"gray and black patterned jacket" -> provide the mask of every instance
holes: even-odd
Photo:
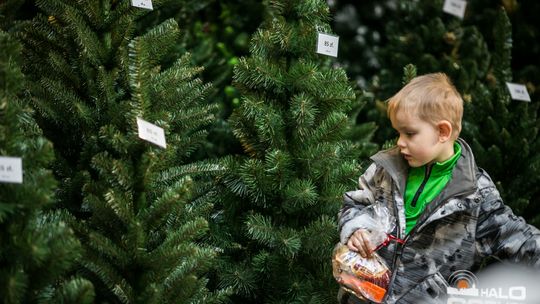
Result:
[[[447,281],[451,274],[458,270],[468,270],[479,258],[490,256],[540,267],[540,231],[517,216],[504,204],[494,184],[486,172],[477,167],[470,147],[461,139],[457,139],[462,148],[462,153],[452,173],[452,178],[443,190],[427,207],[409,234],[405,235],[404,195],[408,166],[396,148],[380,152],[371,157],[373,163],[359,179],[359,190],[347,192],[344,196],[344,204],[339,215],[339,230],[341,242],[345,244],[352,233],[363,226],[364,219],[370,215],[363,211],[364,207],[375,202],[379,202],[387,206],[397,219],[396,227],[392,234],[407,241],[403,245],[393,242],[378,251],[392,269],[392,280],[384,303],[440,303],[446,296]]]

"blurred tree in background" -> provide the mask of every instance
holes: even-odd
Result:
[[[538,59],[540,55],[540,44],[536,42],[540,40],[540,26],[537,21],[537,17],[540,12],[540,3],[536,1],[516,0],[502,0],[498,1],[483,0],[479,1],[473,1],[468,4],[470,13],[467,15],[468,23],[476,25],[485,36],[492,36],[493,30],[493,22],[497,15],[499,9],[503,7],[508,16],[510,22],[512,26],[512,32],[511,67],[513,74],[513,81],[519,83],[526,84],[532,100],[540,100],[540,62]],[[487,42],[491,48],[494,44],[494,40],[490,38]]]
[[[3,29],[5,31],[9,31],[18,20],[22,20],[31,18],[35,13],[36,9],[32,0],[5,0],[0,3],[0,29]]]
[[[240,99],[240,94],[232,84],[234,66],[238,63],[238,58],[248,54],[249,43],[251,36],[261,22],[264,10],[262,2],[254,0],[246,0],[242,1],[214,1],[202,10],[193,18],[193,22],[187,23],[182,21],[188,31],[185,40],[186,48],[193,52],[193,60],[195,64],[206,67],[201,76],[204,81],[213,84],[213,88],[210,92],[208,99],[211,103],[218,104],[220,108],[219,115],[213,127],[211,128],[207,143],[200,150],[201,157],[223,156],[232,153],[241,153],[241,146],[235,138],[227,121],[234,108],[238,107]]]

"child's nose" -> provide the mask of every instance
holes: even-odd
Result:
[[[401,148],[404,148],[405,146],[405,141],[402,136],[399,136],[397,143],[397,146]]]

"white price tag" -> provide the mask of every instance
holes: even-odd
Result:
[[[22,183],[23,179],[22,166],[22,159],[18,157],[10,157],[0,156],[0,182],[11,183]]]
[[[317,45],[317,49],[316,52],[320,54],[336,57],[338,53],[338,49],[339,37],[337,36],[322,33],[318,33]]]
[[[166,142],[163,128],[157,126],[142,119],[137,117],[138,132],[138,136],[142,139],[148,141],[157,145],[161,147],[166,148]]]
[[[511,95],[512,99],[517,100],[526,101],[530,102],[531,100],[527,90],[526,86],[521,84],[511,83],[507,82],[506,84],[508,88]]]
[[[132,6],[146,9],[153,10],[152,1],[150,0],[131,0]]]
[[[453,15],[462,19],[464,18],[467,2],[464,0],[445,0],[443,8],[443,11],[449,14]]]

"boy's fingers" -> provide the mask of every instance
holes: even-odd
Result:
[[[349,248],[350,249],[357,252],[363,257],[367,256],[363,247],[363,243],[362,239],[359,238],[358,235],[353,234],[350,238],[347,244]]]
[[[359,238],[358,236],[359,243],[357,246],[362,252],[362,257],[367,258],[365,257],[370,257],[370,249],[368,244],[368,239],[363,231],[360,233],[359,234]]]
[[[373,246],[371,246],[371,242],[369,240],[370,236],[368,231],[364,229],[357,229],[351,236],[348,241],[347,245],[350,249],[359,253],[362,257],[367,258],[371,257],[371,254],[373,250]]]
[[[362,235],[358,233],[355,233],[351,238],[352,245],[356,248],[356,250],[362,257],[366,257],[366,252],[364,248]]]
[[[369,234],[366,230],[362,230],[361,233],[362,240],[362,244],[363,248],[366,253],[368,257],[370,257],[372,252],[373,246],[372,246],[370,241],[368,240],[370,239]]]
[[[369,235],[367,231],[363,229],[360,229],[355,232],[356,240],[357,238],[357,243],[355,243],[355,246],[359,249],[358,252],[361,253],[361,256],[366,258],[371,256],[371,246],[369,240]]]
[[[353,242],[354,236],[351,236],[348,241],[347,244],[347,245],[349,249],[354,251],[358,251],[358,248],[355,246],[354,246]]]

